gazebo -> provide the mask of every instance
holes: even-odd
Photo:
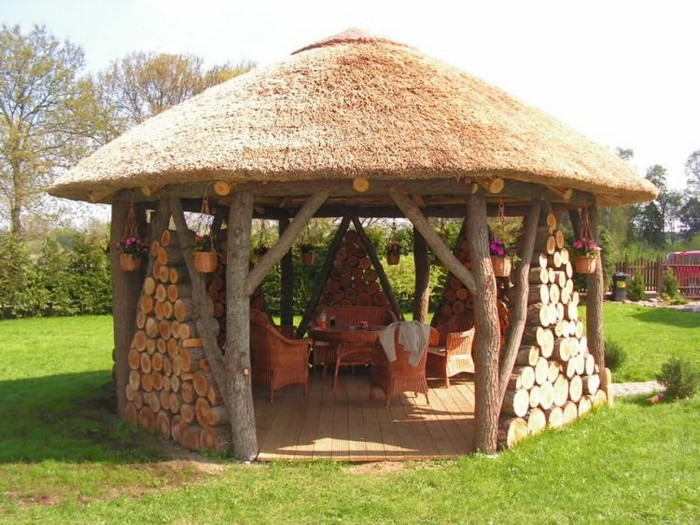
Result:
[[[291,322],[291,262],[289,250],[312,217],[361,217],[406,217],[416,231],[417,297],[426,292],[429,248],[470,296],[475,327],[475,448],[490,454],[496,450],[503,402],[514,382],[515,362],[555,361],[561,340],[576,338],[582,354],[590,352],[590,372],[598,374],[606,391],[602,315],[603,277],[600,263],[587,280],[587,346],[573,320],[576,304],[553,314],[541,287],[565,288],[572,268],[556,221],[567,212],[578,237],[596,235],[596,207],[615,206],[654,199],[658,191],[617,157],[551,117],[514,99],[503,91],[406,45],[352,29],[298,50],[282,62],[234,78],[138,125],[79,163],[48,190],[54,196],[112,205],[112,241],[120,239],[127,223],[138,224],[143,232],[149,215],[152,244],[148,267],[139,272],[120,271],[117,252],[112,249],[116,382],[119,412],[124,416],[130,408],[128,396],[142,386],[130,384],[130,374],[153,347],[164,356],[184,343],[161,331],[155,308],[170,292],[178,298],[177,281],[190,283],[192,301],[181,303],[182,325],[200,339],[216,388],[201,391],[201,398],[219,399],[230,426],[236,457],[253,460],[258,452],[250,372],[250,298],[275,264],[282,263],[282,322]],[[215,226],[227,223],[222,281],[226,299],[221,311],[216,312],[204,278],[194,269],[192,232],[187,229],[184,211],[201,211],[203,201],[216,207]],[[502,341],[497,306],[497,283],[490,258],[487,217],[498,212],[524,218],[519,250],[522,259],[509,278],[509,328]],[[280,220],[279,241],[250,268],[251,223],[254,217]],[[427,217],[464,218],[463,242],[470,256],[467,262],[446,244],[430,224]],[[187,276],[169,273],[168,261],[183,260]],[[540,347],[549,332],[555,340],[544,353]],[[220,338],[216,315],[226,326],[226,339]],[[163,411],[162,423],[170,429],[173,415]],[[532,317],[546,318],[539,326],[532,325]],[[136,341],[145,331],[152,341]],[[176,230],[167,229],[172,217]]]

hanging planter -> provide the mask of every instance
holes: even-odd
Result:
[[[146,244],[139,236],[135,216],[134,205],[132,201],[128,213],[125,228],[124,238],[116,244],[120,254],[119,260],[122,271],[137,271],[141,266],[142,260],[145,256],[148,250]]]
[[[596,256],[591,257],[586,255],[577,255],[575,259],[575,268],[577,273],[582,274],[593,274],[596,269]]]
[[[301,254],[301,264],[305,266],[310,266],[314,264],[315,260],[315,247],[311,244],[305,243],[300,246]]]
[[[392,242],[394,241],[388,243],[387,248],[386,260],[388,265],[398,265],[400,260],[400,247],[398,242]]]
[[[194,250],[194,262],[196,270],[201,273],[211,273],[215,271],[218,265],[218,255],[213,246],[213,242],[210,235],[198,236],[195,237]]]
[[[509,256],[498,256],[492,255],[491,258],[494,274],[497,277],[508,277],[512,271],[513,263],[513,259]]]

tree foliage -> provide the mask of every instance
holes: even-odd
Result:
[[[158,54],[151,52],[134,52],[119,60],[112,62],[108,68],[97,76],[97,83],[100,87],[104,107],[111,109],[116,128],[122,131],[147,119],[202,92],[207,88],[232,78],[253,68],[254,64],[250,62],[243,62],[234,65],[227,63],[204,70],[202,58],[185,54]]]
[[[38,200],[39,195],[60,169],[70,166],[94,147],[95,124],[92,119],[100,112],[93,96],[93,87],[90,82],[77,77],[84,64],[83,50],[67,41],[61,42],[47,32],[44,26],[36,26],[25,35],[18,26],[10,27],[3,25],[0,31],[0,198],[12,232],[18,235],[22,235],[22,217]]]

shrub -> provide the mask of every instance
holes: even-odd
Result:
[[[678,281],[674,273],[671,268],[667,267],[664,274],[661,295],[662,299],[672,304],[686,304],[687,300],[683,296],[680,291]]]
[[[605,340],[605,365],[612,371],[617,371],[627,358],[627,354],[621,344],[613,340]]]
[[[657,375],[657,379],[666,389],[666,396],[670,399],[684,399],[692,397],[695,393],[700,383],[700,373],[694,369],[690,362],[673,357],[662,365],[661,373]]]
[[[646,295],[645,290],[645,285],[643,277],[641,272],[637,271],[634,276],[631,280],[627,292],[627,298],[632,301],[639,301],[645,299]]]

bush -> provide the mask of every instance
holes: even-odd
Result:
[[[627,298],[632,301],[638,301],[642,300],[646,298],[645,283],[642,274],[638,271],[631,280],[629,286],[627,290]]]
[[[662,299],[672,304],[686,304],[687,300],[683,296],[680,291],[678,281],[674,273],[668,266],[665,270],[662,287],[661,294]]]
[[[613,340],[605,340],[605,365],[612,371],[616,371],[620,368],[627,358],[627,354],[621,344]]]
[[[666,389],[665,396],[671,399],[684,399],[692,397],[695,393],[700,383],[700,373],[694,369],[690,362],[674,357],[663,364],[661,372],[656,378]]]

